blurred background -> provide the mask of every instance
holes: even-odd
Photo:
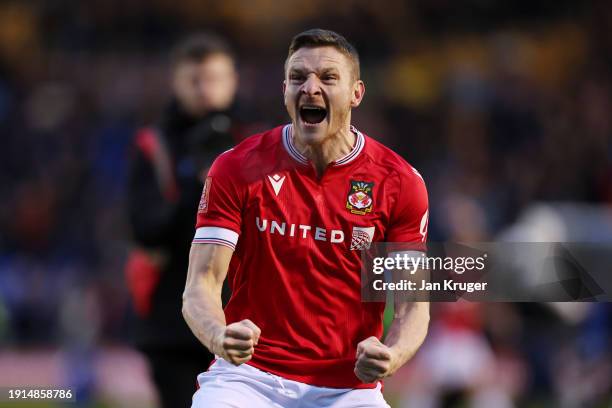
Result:
[[[427,0],[378,2],[339,0],[258,1],[158,0],[4,0],[0,2],[0,385],[68,385],[78,390],[79,407],[157,407],[158,396],[148,377],[148,364],[130,344],[131,307],[123,271],[131,240],[126,218],[126,190],[131,147],[136,129],[157,119],[169,96],[169,50],[180,37],[195,31],[213,31],[226,37],[235,48],[240,76],[238,99],[253,110],[259,122],[272,126],[288,122],[281,95],[284,59],[291,36],[307,28],[320,27],[339,31],[358,47],[367,91],[363,105],[353,114],[356,127],[395,149],[424,175],[430,194],[430,240],[612,242],[612,3],[607,1],[547,1]],[[612,308],[607,304],[456,304],[434,304],[430,335],[415,359],[385,383],[385,396],[393,407],[612,407]]]

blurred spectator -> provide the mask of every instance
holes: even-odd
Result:
[[[185,283],[189,250],[194,231],[194,219],[207,170],[216,156],[231,147],[243,135],[234,101],[238,80],[234,57],[225,41],[215,36],[202,34],[190,37],[178,45],[173,54],[171,85],[174,97],[156,125],[142,128],[136,133],[132,167],[129,185],[129,218],[136,247],[129,257],[126,269],[128,283],[137,318],[135,338],[137,346],[148,358],[163,408],[188,407],[195,389],[195,377],[208,367],[214,357],[192,334],[183,320],[181,312],[182,292]]]

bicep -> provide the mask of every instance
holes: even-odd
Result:
[[[226,276],[233,253],[233,250],[227,246],[215,244],[202,244],[194,243],[191,247],[189,258],[189,263],[186,286],[186,292],[192,289],[196,289],[204,287],[210,290],[221,293],[222,284]]]
[[[427,234],[429,214],[428,196],[426,187],[422,178],[413,170],[415,173],[408,176],[404,175],[400,175],[400,189],[398,195],[396,204],[391,215],[391,224],[386,236],[387,242],[397,242],[419,244],[414,246],[413,249],[418,250],[424,250],[427,239]]]
[[[404,319],[410,316],[415,317],[419,319],[429,320],[429,308],[430,310],[429,302],[423,301],[417,301],[413,302],[405,301],[396,301],[394,307],[394,319]]]

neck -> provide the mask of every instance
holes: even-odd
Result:
[[[305,144],[301,142],[299,137],[294,137],[294,143],[297,150],[310,160],[320,177],[329,164],[349,154],[356,142],[356,135],[351,131],[349,123],[334,134],[328,136],[322,143],[314,145]]]

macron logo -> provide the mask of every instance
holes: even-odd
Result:
[[[274,176],[268,176],[268,178],[273,188],[276,195],[277,197],[281,188],[286,177],[287,176],[282,176],[282,177],[277,174],[272,175]]]

